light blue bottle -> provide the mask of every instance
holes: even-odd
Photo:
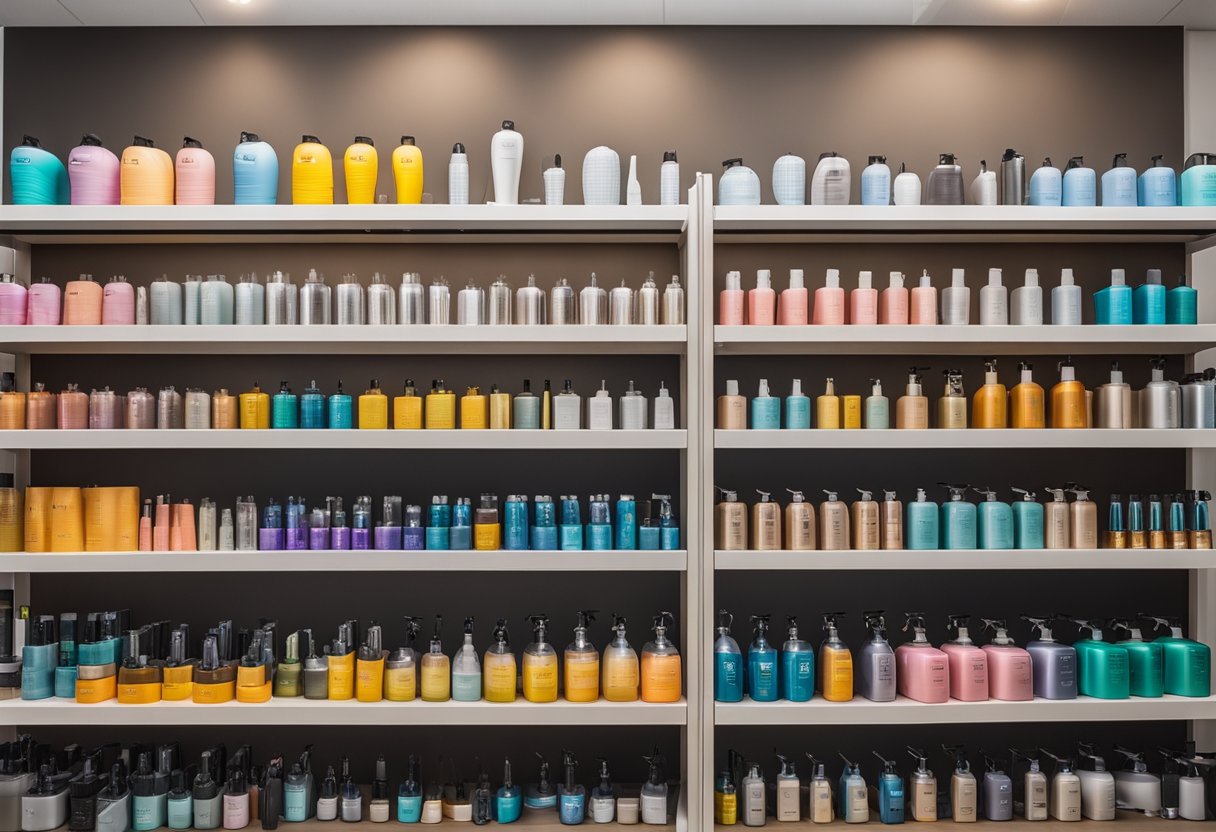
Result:
[[[12,204],[17,205],[67,205],[70,200],[69,180],[66,168],[60,159],[42,147],[36,137],[25,135],[21,145],[13,149],[10,155],[10,176],[12,191]]]
[[[744,676],[741,651],[737,643],[730,634],[733,617],[726,609],[718,610],[719,620],[717,630],[717,638],[714,645],[714,701],[725,702],[739,702],[743,699]]]
[[[761,201],[761,190],[759,178],[751,168],[744,166],[742,158],[733,158],[723,162],[724,169],[719,181],[719,193],[718,204],[723,206],[738,205],[759,205]]]
[[[1166,290],[1162,282],[1162,274],[1160,269],[1147,269],[1145,283],[1135,288],[1133,295],[1133,323],[1158,325],[1166,323]]]
[[[329,397],[327,419],[329,429],[353,429],[353,410],[352,397],[344,392],[341,381],[339,379],[336,392]]]
[[[878,781],[877,804],[880,822],[884,824],[902,824],[904,820],[904,785],[902,777],[898,772],[896,762],[883,757],[874,750],[873,754],[881,761],[882,765]]]
[[[558,802],[559,822],[564,825],[581,825],[585,819],[586,787],[576,781],[576,770],[578,763],[573,752],[563,750],[564,782],[558,787]]]
[[[397,821],[403,823],[416,823],[420,821],[423,799],[422,789],[418,779],[418,765],[415,756],[411,754],[408,758],[406,776],[399,787],[397,799]]]
[[[870,155],[868,159],[868,165],[863,170],[861,176],[861,205],[889,205],[891,198],[891,172],[885,156],[879,155]]]
[[[870,379],[873,393],[865,400],[864,423],[864,429],[886,429],[890,428],[889,417],[889,400],[883,394],[880,378]]]
[[[1162,164],[1163,155],[1151,156],[1153,163],[1140,174],[1137,185],[1138,205],[1148,207],[1172,207],[1178,204],[1176,172],[1172,168]]]
[[[607,494],[592,494],[589,501],[589,522],[586,528],[586,549],[593,551],[611,550],[613,546],[611,511],[609,506]]]
[[[749,694],[753,701],[765,702],[776,701],[780,696],[778,657],[776,648],[766,639],[771,614],[751,615],[751,620],[755,628],[753,641],[749,647],[747,685]]]
[[[1197,290],[1188,284],[1186,275],[1179,275],[1178,284],[1168,291],[1166,299],[1166,323],[1177,325],[1193,325],[1197,323]]]
[[[300,414],[300,429],[324,429],[326,425],[326,397],[316,385],[316,380],[312,380],[300,396],[299,404]]]
[[[810,400],[808,396],[803,395],[800,379],[793,379],[791,393],[785,400],[785,429],[810,429],[811,425],[810,408]]]
[[[425,549],[430,550],[449,550],[451,546],[451,522],[452,512],[446,495],[432,495],[432,502],[428,508],[427,525],[425,533]]]
[[[1096,174],[1093,169],[1084,166],[1083,156],[1071,157],[1067,165],[1062,178],[1062,205],[1066,207],[1094,207],[1096,203]]]
[[[616,505],[616,521],[615,548],[619,550],[636,550],[638,545],[637,506],[635,496],[628,494],[621,494]]]
[[[528,549],[528,503],[525,495],[508,495],[504,504],[503,531],[503,549],[511,551],[520,551]]]
[[[1045,544],[1044,521],[1044,506],[1037,502],[1035,493],[1014,487],[1012,491],[1023,496],[1012,503],[1013,521],[1014,549],[1042,549]]]
[[[654,514],[654,505],[653,501],[642,500],[639,509],[641,516],[641,522],[638,529],[638,549],[644,551],[660,550],[660,529],[658,523],[658,519]]]
[[[978,548],[995,550],[1014,549],[1014,522],[1012,507],[1007,503],[997,500],[995,491],[985,489],[973,488],[976,493],[986,497],[978,506]]]
[[[1032,174],[1029,182],[1028,205],[1035,206],[1058,207],[1062,205],[1062,172],[1052,164],[1050,157],[1045,157],[1042,166]]]
[[[558,549],[558,536],[556,522],[556,510],[552,497],[548,495],[538,495],[534,498],[533,505],[534,524],[530,530],[530,549],[541,551],[550,551]]]
[[[815,683],[814,664],[814,647],[807,641],[799,638],[795,615],[787,617],[787,638],[782,647],[780,675],[780,684],[781,698],[794,702],[806,702],[812,698]]]
[[[513,784],[510,760],[506,758],[504,765],[503,785],[498,789],[495,799],[495,819],[497,823],[503,824],[512,823],[518,820],[522,811],[522,792],[519,786]]]
[[[779,398],[771,396],[767,379],[762,378],[759,382],[758,395],[751,400],[751,428],[759,430],[775,430],[780,428],[780,409],[781,403]],[[808,404],[808,418],[809,416],[809,402]]]
[[[581,508],[577,497],[573,495],[562,495],[561,499],[561,524],[559,528],[560,549],[564,551],[579,551],[583,549],[583,527],[581,521]]]
[[[1137,178],[1135,169],[1127,165],[1127,153],[1119,153],[1114,156],[1112,167],[1102,175],[1101,186],[1101,203],[1103,207],[1135,207],[1137,203]]]
[[[1133,323],[1133,295],[1131,287],[1126,284],[1124,269],[1111,269],[1111,284],[1094,293],[1095,315],[1095,323],[1099,325],[1129,325]]]
[[[1216,153],[1192,153],[1185,161],[1181,178],[1181,206],[1216,206]]]
[[[939,517],[939,508],[937,503],[928,500],[924,489],[918,487],[916,500],[908,502],[906,511],[905,536],[908,550],[936,550],[940,548]]]
[[[234,154],[234,205],[249,205],[275,204],[277,200],[279,166],[277,155],[272,146],[261,140],[256,133],[242,132]]]
[[[471,526],[472,518],[471,500],[467,497],[458,497],[452,508],[452,521],[449,536],[449,545],[451,550],[468,550],[472,548],[472,530]]]
[[[977,548],[977,510],[975,505],[964,500],[968,485],[954,485],[939,483],[943,487],[947,488],[950,494],[950,501],[941,504],[941,548],[948,550],[968,550]]]
[[[675,519],[671,503],[671,495],[659,494],[652,494],[652,500],[660,500],[659,522],[660,542],[660,550],[673,551],[680,548],[680,529]]]

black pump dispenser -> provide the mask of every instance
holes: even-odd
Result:
[[[202,140],[200,140],[187,136],[183,140],[183,147],[196,148],[203,148]]]

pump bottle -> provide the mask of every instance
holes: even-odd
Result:
[[[1111,270],[1111,285],[1099,289],[1094,295],[1095,323],[1099,325],[1129,325],[1133,323],[1133,290],[1126,282],[1124,269],[1115,268]]]
[[[781,402],[779,398],[771,395],[767,379],[760,379],[757,394],[751,401],[751,429],[758,430],[776,430],[780,428],[780,420]],[[622,407],[626,398],[622,398]]]
[[[949,615],[949,627],[958,630],[955,638],[942,644],[941,649],[947,656],[949,673],[949,697],[961,701],[986,701],[989,697],[988,656],[983,649],[975,645],[969,636],[968,625],[971,616],[965,613]]]
[[[1101,203],[1103,207],[1135,207],[1137,203],[1137,177],[1135,169],[1127,165],[1127,153],[1119,153],[1114,156],[1111,168],[1104,173],[1101,178]]]
[[[749,694],[754,701],[763,702],[776,701],[780,696],[779,668],[777,650],[768,640],[767,634],[771,617],[769,614],[751,615],[754,637],[749,649],[747,660],[748,669],[747,686]]]
[[[1153,621],[1156,629],[1169,628],[1169,636],[1159,636],[1154,642],[1162,645],[1164,662],[1164,688],[1166,694],[1191,697],[1210,697],[1211,657],[1211,648],[1207,645],[1183,637],[1183,632],[1179,619],[1148,616],[1147,619]]]
[[[1113,773],[1115,788],[1116,808],[1126,810],[1137,811],[1154,818],[1162,812],[1162,778],[1149,772],[1142,753],[1131,750],[1116,744],[1113,750],[1124,758],[1124,766]]]
[[[714,645],[714,701],[725,702],[740,702],[743,697],[743,682],[742,655],[739,647],[730,632],[734,617],[725,609],[718,611],[717,638]]]
[[[897,492],[889,490],[884,490],[884,499],[880,508],[880,547],[884,550],[902,550],[904,546],[903,521],[903,503],[897,499]]]
[[[749,763],[749,770],[747,776],[743,778],[740,785],[741,797],[741,814],[744,826],[755,827],[764,826],[766,821],[766,788],[763,775],[758,763]]]
[[[747,507],[739,502],[736,492],[716,487],[720,494],[720,500],[715,507],[715,547],[722,550],[735,551],[746,550],[748,543]]]
[[[717,429],[740,430],[747,428],[747,406],[745,397],[739,394],[738,380],[730,379],[726,381],[726,393],[717,399]],[[596,402],[593,398],[590,407],[593,415]],[[596,424],[592,418],[591,425]]]
[[[1151,379],[1147,386],[1139,393],[1140,413],[1139,425],[1144,428],[1163,429],[1181,428],[1181,391],[1177,382],[1164,379],[1165,357],[1159,356],[1151,360]]]
[[[604,699],[611,702],[637,701],[639,693],[639,663],[637,655],[626,639],[625,617],[613,614],[613,639],[605,648],[602,663],[602,687]]]
[[[985,383],[976,393],[974,397],[972,420],[972,428],[1001,429],[1008,427],[1007,414],[1008,395],[1005,386],[999,383],[995,358],[985,360]]]
[[[844,503],[839,500],[836,492],[824,490],[827,498],[819,507],[820,549],[827,551],[837,551],[849,549],[850,533],[849,515]]]
[[[808,321],[808,294],[804,281],[804,274],[802,269],[790,269],[789,278],[789,287],[781,292],[777,301],[777,325],[806,325]]]
[[[858,655],[856,673],[857,677],[856,684],[857,691],[867,700],[879,702],[893,702],[897,694],[895,654],[885,635],[885,619],[881,610],[863,612],[866,625],[870,632],[869,640],[864,643]]]
[[[937,425],[938,429],[967,429],[967,400],[963,386],[961,370],[953,369],[944,369],[943,374],[945,381],[943,395],[939,400]]]
[[[451,691],[451,674],[450,661],[444,652],[441,638],[442,616],[436,616],[435,625],[428,652],[421,657],[419,669],[420,693],[422,701],[446,701],[450,699]]]
[[[1060,285],[1052,289],[1051,297],[1051,325],[1080,325],[1082,321],[1082,303],[1081,288],[1075,284],[1072,268],[1062,268],[1061,272]]]
[[[924,269],[917,286],[910,291],[909,322],[914,325],[938,325],[938,313],[937,290],[932,286],[931,277]]]
[[[988,284],[980,289],[980,324],[985,326],[1004,325],[1009,325],[1008,298],[1008,291],[1002,282],[1002,273],[1000,268],[989,268]]]
[[[914,641],[900,645],[895,651],[897,668],[896,677],[900,695],[918,702],[941,703],[948,699],[950,685],[948,656],[930,644],[925,634],[924,614],[920,613],[907,613],[903,630],[913,629]]]
[[[1045,157],[1041,167],[1034,171],[1030,179],[1029,188],[1028,204],[1032,206],[1059,207],[1062,202],[1062,172],[1052,164],[1050,157]]]
[[[838,636],[837,621],[844,613],[824,613],[823,618],[823,625],[826,635],[819,649],[818,676],[818,687],[826,701],[850,701],[853,697],[853,666],[852,655],[848,647]]]
[[[525,647],[522,665],[522,686],[524,698],[531,702],[551,702],[557,700],[558,676],[558,661],[556,652],[546,638],[549,619],[544,613],[527,617],[533,626],[534,640]]]
[[[849,320],[854,325],[876,325],[879,321],[879,293],[872,285],[872,271],[859,271],[858,286],[850,293],[850,309]]]
[[[565,700],[572,702],[593,702],[599,700],[600,664],[600,654],[587,638],[587,631],[590,623],[595,620],[596,610],[580,610],[577,614],[577,622],[574,631],[574,641],[566,648],[564,656],[564,684]]]
[[[941,324],[951,326],[961,326],[970,324],[970,288],[965,285],[965,271],[961,268],[953,268],[951,275],[951,285],[941,292]]]
[[[917,174],[906,170],[906,164],[901,161],[898,174],[895,178],[892,188],[892,201],[897,206],[921,204],[922,190],[921,180]]]
[[[748,317],[747,324],[752,325],[773,325],[775,320],[774,310],[776,299],[774,291],[771,287],[771,272],[767,269],[757,270],[756,286],[748,294]]]
[[[1003,701],[1028,701],[1033,699],[1033,685],[1032,664],[1029,652],[1016,646],[1007,633],[1006,622],[1002,619],[982,619],[986,629],[993,629],[995,633],[992,642],[982,647],[988,658],[989,694],[991,698]]]
[[[1062,205],[1066,207],[1092,207],[1096,206],[1097,183],[1094,169],[1084,166],[1084,160],[1082,156],[1070,157],[1062,177]]]
[[[982,785],[983,797],[982,801],[985,819],[989,821],[1008,821],[1013,819],[1013,791],[1011,778],[1002,770],[998,760],[980,750],[985,762],[985,771]]]
[[[911,367],[904,396],[897,399],[895,425],[896,429],[928,429],[928,400],[923,391],[921,374],[930,368],[924,367]]]
[[[1080,779],[1082,816],[1089,820],[1102,821],[1114,820],[1116,804],[1116,788],[1113,774],[1106,770],[1105,759],[1096,754],[1092,743],[1078,743],[1078,753],[1081,766],[1077,773]]]
[[[806,756],[811,761],[813,768],[808,788],[808,808],[807,817],[813,824],[824,824],[831,823],[834,818],[834,807],[832,797],[831,781],[826,776],[824,763],[808,752]]]
[[[787,616],[787,639],[782,646],[781,662],[779,676],[781,698],[788,701],[799,702],[809,701],[812,697],[814,689],[814,650],[811,644],[799,637],[796,616]]]
[[[1073,646],[1077,654],[1077,688],[1079,694],[1101,699],[1127,699],[1130,694],[1129,654],[1126,648],[1111,644],[1103,640],[1103,633],[1100,627],[1084,619],[1072,618],[1082,635],[1086,629],[1091,631],[1090,637],[1078,640]]]
[[[780,754],[776,754],[780,767],[776,782],[775,818],[779,822],[796,822],[801,820],[800,783],[793,760]]]
[[[978,819],[977,803],[978,803],[976,778],[973,774],[963,746],[950,746],[942,745],[943,750],[955,761],[950,783],[950,807],[954,823],[971,823]]]
[[[1130,386],[1124,382],[1123,375],[1118,360],[1111,363],[1109,382],[1098,387],[1095,391],[1095,427],[1103,429],[1126,429],[1136,427],[1137,414],[1134,404],[1134,394]]]
[[[936,777],[927,765],[927,756],[923,750],[908,745],[906,751],[917,763],[917,767],[909,777],[908,789],[909,795],[908,806],[912,819],[918,822],[934,822],[938,819],[937,802],[938,802]]]
[[[907,546],[908,550],[935,550],[940,547],[939,518],[939,508],[936,502],[928,501],[925,490],[918,488],[916,500],[907,503],[907,518],[906,522]]]
[[[890,428],[889,415],[889,400],[883,394],[881,380],[876,378],[870,380],[872,388],[871,393],[865,400],[864,423],[864,429],[886,429]]]
[[[904,277],[902,273],[892,270],[889,274],[889,286],[882,291],[879,300],[879,318],[878,323],[884,325],[905,325],[909,323],[909,291],[904,285]]]
[[[950,501],[941,505],[941,548],[949,550],[966,549],[973,549],[977,547],[977,510],[975,505],[963,499],[969,486],[965,484],[957,485],[938,483],[950,492]]]
[[[867,785],[861,773],[860,765],[853,763],[841,753],[837,752],[844,764],[837,791],[838,815],[846,824],[861,824],[868,823],[870,817]]]
[[[785,401],[785,429],[811,429],[810,404],[810,399],[802,393],[801,379],[793,379],[791,392]]]
[[[814,294],[814,304],[812,316],[812,325],[845,325],[845,306],[844,291],[840,286],[839,269],[827,269],[824,287],[817,289]]]
[[[807,551],[816,549],[815,511],[813,506],[806,502],[803,492],[786,489],[792,495],[791,501],[785,508],[784,537],[784,549],[791,551]]]
[[[1074,367],[1070,356],[1059,363],[1060,381],[1051,389],[1051,429],[1082,429],[1088,427],[1089,421],[1085,389],[1082,383],[1076,380]]]
[[[679,701],[682,689],[681,659],[678,650],[667,637],[667,629],[675,620],[670,612],[663,611],[654,616],[652,626],[654,640],[643,645],[640,666],[640,697],[643,702],[662,703]]]

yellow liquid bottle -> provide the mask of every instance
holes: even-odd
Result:
[[[455,395],[453,391],[447,390],[443,379],[433,380],[431,392],[426,396],[424,425],[427,430],[440,429],[455,429]]]
[[[256,381],[253,388],[239,395],[239,423],[240,429],[269,429],[269,416],[270,406],[268,394],[262,391]]]
[[[388,398],[381,390],[377,379],[372,379],[368,390],[358,398],[358,428],[379,430],[388,428]]]
[[[614,639],[605,649],[602,664],[602,687],[605,700],[613,702],[629,702],[638,700],[640,680],[639,661],[637,654],[626,639],[625,617],[614,615]]]
[[[479,387],[468,387],[465,395],[461,400],[461,412],[460,425],[462,429],[488,429],[488,423],[487,396],[480,394]]]
[[[598,701],[600,690],[600,657],[598,651],[587,641],[587,627],[594,619],[595,610],[580,610],[577,614],[577,624],[574,630],[574,641],[565,649],[564,660],[563,685],[566,701],[580,703]]]
[[[392,156],[392,166],[396,187],[396,204],[420,204],[422,200],[424,176],[422,151],[416,146],[414,136],[402,136],[400,145],[394,149]]]
[[[414,646],[422,619],[412,616],[405,616],[406,630],[406,644],[393,650],[386,659],[384,675],[384,699],[391,701],[412,701],[418,697],[418,668],[420,658]]]
[[[827,635],[819,650],[820,689],[826,701],[850,701],[853,697],[853,666],[851,653],[847,645],[839,638],[836,623],[836,614],[824,614],[824,625]]]
[[[640,697],[643,702],[658,703],[679,702],[682,691],[682,668],[680,655],[674,644],[667,639],[666,630],[675,620],[670,612],[661,612],[655,616],[652,628],[655,635],[654,640],[645,644],[642,651],[640,665]]]
[[[982,429],[1003,429],[1008,427],[1008,394],[1005,386],[999,383],[997,374],[995,358],[985,361],[986,368],[984,385],[976,392],[973,400],[972,427]]]
[[[346,149],[344,156],[344,170],[348,204],[375,204],[378,169],[378,155],[371,138],[363,136],[356,136],[353,143]]]
[[[394,429],[401,430],[407,430],[422,429],[423,423],[422,417],[423,413],[422,397],[418,396],[416,388],[412,379],[406,379],[403,394],[394,398],[393,407]]]
[[[385,666],[387,653],[382,647],[382,629],[379,624],[371,623],[356,656],[355,698],[361,702],[370,702],[379,701],[383,698]]]
[[[441,639],[442,617],[436,616],[435,627],[428,652],[422,656],[420,664],[420,677],[421,699],[425,701],[449,701],[451,691],[451,677],[450,660],[444,652]]]
[[[1033,381],[1031,364],[1023,362],[1019,364],[1020,382],[1010,392],[1010,423],[1012,428],[1022,429],[1045,428],[1045,405],[1043,388]]]
[[[511,411],[512,405],[510,393],[500,392],[497,385],[492,385],[489,397],[489,428],[493,430],[505,430],[511,428]]]
[[[529,617],[534,629],[534,642],[528,644],[524,651],[522,667],[522,685],[524,698],[530,702],[543,703],[556,701],[558,690],[558,657],[556,651],[546,640],[548,617],[542,614]]]
[[[512,702],[516,701],[517,679],[517,664],[514,654],[510,651],[509,638],[505,619],[498,619],[493,635],[495,642],[485,653],[482,666],[483,682],[483,698],[489,702]]]
[[[826,378],[825,393],[816,399],[817,419],[816,427],[820,429],[841,429],[840,398],[835,394],[833,378]]]
[[[942,372],[946,379],[943,394],[938,403],[938,419],[937,428],[942,429],[967,429],[967,400],[964,391],[961,372],[953,369],[947,369]]]
[[[292,162],[292,204],[333,204],[333,166],[331,153],[315,136],[304,134],[300,143],[294,148]]]
[[[1082,429],[1088,427],[1088,412],[1086,400],[1086,392],[1083,384],[1075,379],[1075,369],[1069,356],[1060,365],[1060,381],[1051,389],[1051,428],[1064,429]]]

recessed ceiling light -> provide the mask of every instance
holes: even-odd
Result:
[[[230,3],[238,5],[246,5],[250,4],[252,0],[229,0]]]

